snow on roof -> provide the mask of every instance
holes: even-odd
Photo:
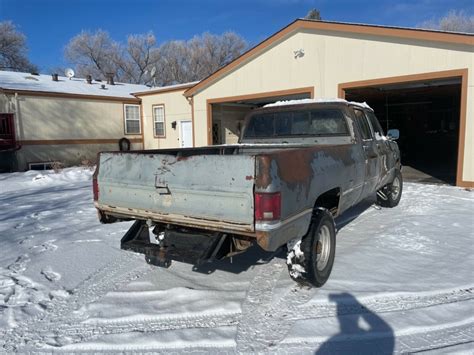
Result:
[[[147,85],[142,85],[123,83],[115,83],[115,85],[108,85],[106,81],[101,81],[93,80],[92,84],[88,84],[86,79],[76,78],[70,79],[62,76],[58,76],[58,81],[53,81],[51,75],[33,75],[28,73],[4,71],[0,71],[0,88],[10,90],[72,94],[77,95],[85,95],[127,98],[136,99],[131,93],[134,92],[147,89]],[[101,89],[102,85],[105,85],[105,89]]]
[[[157,93],[165,91],[171,91],[177,89],[185,89],[193,86],[200,82],[198,81],[195,81],[191,82],[178,84],[159,87],[147,87],[147,90],[143,90],[139,92],[135,92],[132,94],[136,95],[139,95]]]
[[[346,100],[338,98],[331,98],[327,99],[323,98],[321,99],[301,99],[295,100],[277,101],[277,102],[264,105],[264,107],[268,107],[285,106],[302,104],[321,103],[344,103],[357,106],[364,108],[367,108],[373,111],[373,109],[365,102],[362,103],[351,101],[350,102]]]

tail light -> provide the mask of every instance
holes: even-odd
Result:
[[[93,181],[93,195],[94,201],[98,201],[99,195],[99,188],[97,178],[94,174]]]
[[[255,193],[255,221],[268,221],[279,220],[281,216],[281,195],[279,191],[275,193]]]

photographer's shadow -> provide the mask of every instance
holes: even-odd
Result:
[[[332,294],[328,297],[337,304],[337,314],[340,325],[340,332],[332,337],[321,346],[316,352],[316,354],[330,354],[339,353],[362,354],[393,354],[395,340],[392,328],[380,317],[358,302],[356,298],[348,293],[341,293],[339,294]]]

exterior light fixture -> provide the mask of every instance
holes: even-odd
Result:
[[[300,48],[302,49],[299,49],[293,52],[294,53],[294,57],[295,59],[303,57],[305,54],[304,49]]]

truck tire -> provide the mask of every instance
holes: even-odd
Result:
[[[377,194],[377,200],[379,205],[383,207],[387,207],[392,208],[398,205],[400,201],[402,193],[403,185],[403,181],[402,176],[400,170],[397,169],[395,172],[394,178],[392,182],[384,186]]]
[[[289,251],[287,259],[288,270],[291,278],[302,285],[318,287],[323,286],[329,277],[334,263],[336,242],[336,230],[334,220],[330,212],[325,209],[318,209],[314,211],[311,224],[307,234]]]

